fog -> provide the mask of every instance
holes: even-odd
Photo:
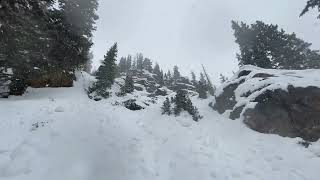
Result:
[[[95,66],[97,66],[110,46],[115,42],[118,42],[119,48],[119,56],[124,56],[141,52],[146,56],[157,62],[165,69],[170,68],[174,65],[178,65],[184,75],[188,75],[191,70],[198,72],[201,70],[201,63],[205,66],[213,79],[217,83],[219,74],[231,75],[233,71],[237,70],[237,64],[236,54],[238,51],[238,46],[234,41],[233,32],[231,28],[231,20],[242,21],[249,23],[259,20],[269,23],[277,24],[287,32],[294,32],[301,38],[308,42],[313,43],[313,49],[320,49],[320,21],[316,19],[316,14],[312,12],[299,19],[299,15],[307,0],[243,0],[239,1],[231,0],[218,1],[214,0],[134,0],[100,0],[100,4],[98,13],[100,17],[94,37],[94,48],[93,46]]]

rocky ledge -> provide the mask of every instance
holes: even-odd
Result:
[[[253,66],[244,66],[235,74],[233,78],[221,86],[217,91],[213,108],[220,113],[230,117],[232,119],[241,119],[246,125],[252,129],[262,133],[278,134],[285,137],[300,137],[308,141],[317,141],[320,137],[320,70],[302,70],[298,71],[290,70],[274,70],[258,68]]]

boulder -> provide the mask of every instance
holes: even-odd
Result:
[[[320,137],[320,77],[316,74],[320,74],[320,70],[302,70],[298,71],[280,70],[275,70],[263,69],[251,66],[244,66],[230,81],[217,90],[215,101],[213,108],[221,114],[230,110],[230,119],[241,119],[250,128],[258,132],[276,134],[286,137],[300,137],[307,141],[317,141]]]
[[[123,102],[124,107],[125,107],[130,110],[135,111],[141,110],[144,109],[144,108],[136,103],[136,99],[130,99],[128,100]]]

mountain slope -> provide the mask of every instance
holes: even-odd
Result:
[[[260,179],[270,180],[297,179],[315,180],[319,178],[318,166],[320,162],[320,142],[315,143],[307,149],[297,144],[301,139],[282,138],[276,135],[260,134],[249,129],[240,121],[232,121],[213,111],[208,105],[211,100],[200,100],[192,98],[194,103],[204,117],[199,123],[194,122],[189,114],[183,114],[179,117],[161,116],[160,108],[165,97],[159,97],[157,102],[140,111],[131,111],[121,106],[113,105],[116,97],[96,102],[89,99],[83,90],[88,84],[90,78],[84,74],[73,88],[45,89],[29,89],[27,94],[21,97],[14,97],[0,100],[0,179],[9,180],[59,180],[129,180],[173,180],[182,179],[186,180],[233,179],[253,180]]]

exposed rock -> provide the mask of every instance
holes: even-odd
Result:
[[[263,133],[274,133],[282,136],[297,137],[302,137],[306,140],[315,141],[320,138],[320,88],[315,87],[297,88],[289,86],[287,91],[278,89],[273,91],[267,91],[258,97],[253,101],[259,102],[254,109],[248,109],[244,114],[244,121],[250,128]]]
[[[223,89],[223,93],[220,95],[216,97],[216,102],[213,107],[216,110],[220,113],[222,114],[223,113],[227,110],[232,110],[234,106],[235,106],[237,102],[235,98],[235,92],[234,92],[238,86],[244,82],[244,80],[239,81],[241,82],[235,82],[237,83],[230,84],[224,88]]]
[[[158,88],[155,92],[154,94],[157,96],[166,96],[167,95],[167,91],[163,89]]]
[[[56,72],[34,72],[29,75],[27,84],[31,87],[35,88],[52,87],[72,87],[73,85],[74,77],[73,73],[67,73],[62,71],[58,71]]]
[[[140,110],[144,109],[144,108],[136,103],[136,99],[132,99],[128,100],[124,102],[123,103],[124,106],[128,109],[134,111]]]
[[[230,119],[242,119],[245,124],[252,129],[262,133],[267,133],[278,134],[287,137],[301,137],[308,141],[317,141],[320,137],[320,83],[319,70],[292,71],[280,70],[268,70],[249,66],[243,67],[230,81],[219,89],[216,96],[216,101],[212,108],[223,114],[226,110],[230,110]]]

